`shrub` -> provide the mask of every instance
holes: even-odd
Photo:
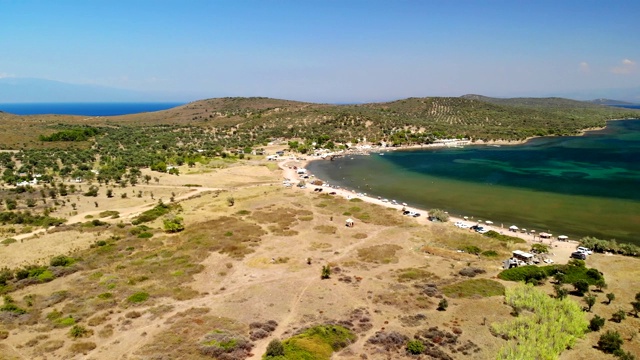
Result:
[[[481,253],[482,250],[478,247],[477,246],[469,245],[470,246],[465,246],[460,250],[462,250],[470,254],[472,254],[476,255],[480,253]]]
[[[597,315],[595,315],[590,321],[589,325],[589,329],[593,331],[598,331],[604,326],[605,320],[604,318]]]
[[[75,325],[70,329],[69,334],[72,338],[78,338],[86,336],[89,332],[86,328],[80,325]]]
[[[549,251],[548,245],[537,243],[536,243],[532,245],[531,250],[532,252],[537,253],[543,254],[544,253],[548,253]]]
[[[12,238],[8,238],[6,239],[5,239],[1,241],[0,242],[2,244],[8,246],[10,244],[18,242],[17,241],[17,240]]]
[[[329,265],[323,265],[321,273],[321,279],[329,279],[331,274],[331,269]]]
[[[437,310],[440,311],[445,311],[448,307],[448,302],[446,298],[442,298],[444,299],[441,299],[438,305]]]
[[[274,339],[269,342],[265,354],[266,357],[270,357],[283,356],[285,355],[284,348],[284,347],[281,341],[277,339]]]
[[[608,330],[605,334],[601,335],[597,343],[600,350],[606,353],[613,353],[616,351],[620,350],[623,343],[623,341],[619,333],[615,331]]]
[[[433,221],[446,222],[449,220],[449,214],[442,210],[438,209],[432,209],[428,211],[428,216],[429,220]]]
[[[496,251],[492,250],[488,250],[483,252],[480,254],[486,257],[497,257],[499,255]]]
[[[621,309],[612,314],[612,320],[615,322],[619,323],[626,318],[626,312],[623,310]]]
[[[538,284],[544,281],[549,275],[547,267],[540,267],[532,265],[530,266],[524,266],[508,269],[501,272],[498,276],[501,280],[516,281],[525,281],[523,282]]]
[[[146,301],[149,297],[150,296],[148,293],[144,292],[139,292],[132,295],[127,298],[127,301],[131,303],[140,303]]]
[[[164,230],[169,233],[176,233],[184,230],[185,227],[183,221],[184,220],[180,217],[176,216],[174,217],[169,219],[165,219],[163,223],[164,225]]]
[[[50,261],[50,265],[54,267],[65,267],[70,265],[74,263],[75,259],[72,258],[67,256],[61,255],[53,257]]]
[[[421,354],[425,349],[425,345],[419,340],[412,340],[407,343],[407,351],[412,354],[415,355]]]

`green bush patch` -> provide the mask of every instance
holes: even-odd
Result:
[[[339,325],[321,325],[307,329],[283,342],[284,352],[284,356],[263,356],[263,359],[294,359],[317,360],[329,360],[334,352],[340,350],[356,340],[356,335],[349,330]]]
[[[508,236],[510,235],[504,235],[492,230],[485,233],[484,236],[495,239],[500,241],[509,242],[516,243],[514,244],[521,243],[526,243],[526,241],[525,240],[518,237]]]
[[[510,281],[523,281],[537,284],[542,282],[551,276],[555,276],[561,283],[571,284],[575,283],[579,280],[584,280],[590,285],[594,285],[599,281],[604,279],[602,275],[596,268],[586,268],[584,261],[578,260],[571,260],[567,265],[558,265],[538,266],[532,265],[513,268],[505,270],[498,274],[499,279]]]
[[[145,301],[149,298],[149,294],[145,292],[140,292],[136,293],[127,298],[127,301],[131,303],[140,303]]]
[[[496,281],[488,279],[470,279],[461,282],[452,284],[442,287],[442,292],[447,296],[453,298],[467,298],[479,296],[483,297],[500,296],[505,294],[505,287],[500,283]]]

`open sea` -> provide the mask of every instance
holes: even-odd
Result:
[[[0,104],[0,111],[20,115],[56,114],[71,115],[94,116],[113,116],[164,110],[185,104],[184,102],[144,102],[140,103],[22,103]]]
[[[588,132],[585,136],[536,138],[522,145],[504,146],[479,145],[460,148],[432,148],[428,150],[392,151],[366,156],[349,156],[330,161],[315,161],[308,165],[309,172],[330,183],[371,195],[396,200],[422,209],[441,208],[454,215],[492,221],[498,226],[502,225],[506,228],[511,225],[568,236],[572,239],[590,236],[640,244],[640,120],[610,121],[604,130]]]

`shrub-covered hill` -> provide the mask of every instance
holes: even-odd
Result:
[[[539,99],[497,99],[477,96],[411,98],[391,102],[354,105],[339,105],[317,104],[262,98],[229,98],[202,100],[162,112],[118,117],[114,121],[140,124],[173,123],[219,127],[236,134],[266,135],[270,137],[314,139],[327,135],[334,142],[347,142],[365,138],[373,142],[384,140],[399,143],[419,143],[443,137],[465,136],[474,139],[497,140],[518,140],[533,136],[556,135],[574,135],[585,129],[604,126],[606,120],[640,116],[639,111],[601,106],[583,102],[557,98]]]
[[[391,102],[350,105],[317,104],[266,98],[222,98],[197,101],[164,111],[109,117],[80,118],[76,117],[37,117],[2,114],[0,125],[6,136],[5,148],[71,147],[67,145],[38,142],[38,135],[49,136],[60,130],[60,124],[118,128],[128,127],[163,128],[161,132],[193,130],[209,134],[207,141],[228,149],[252,146],[276,138],[299,139],[320,144],[356,142],[366,140],[373,143],[384,141],[395,145],[429,143],[440,138],[465,137],[477,140],[519,140],[534,136],[578,134],[581,130],[604,126],[607,119],[614,119],[640,117],[640,111],[601,106],[583,102],[557,98],[543,99],[496,99],[473,95],[462,97],[445,97],[411,98]],[[20,133],[12,143],[10,134]],[[86,148],[90,145],[73,144],[79,148]]]

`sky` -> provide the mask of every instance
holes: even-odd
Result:
[[[77,0],[0,0],[0,78],[40,78],[70,83],[98,85],[157,94],[158,98],[183,101],[224,96],[262,96],[314,102],[364,102],[428,96],[458,96],[470,93],[503,97],[560,94],[595,94],[594,90],[640,88],[640,1],[542,0],[517,1],[461,0],[420,1],[398,0],[264,0],[260,1],[240,0]]]

